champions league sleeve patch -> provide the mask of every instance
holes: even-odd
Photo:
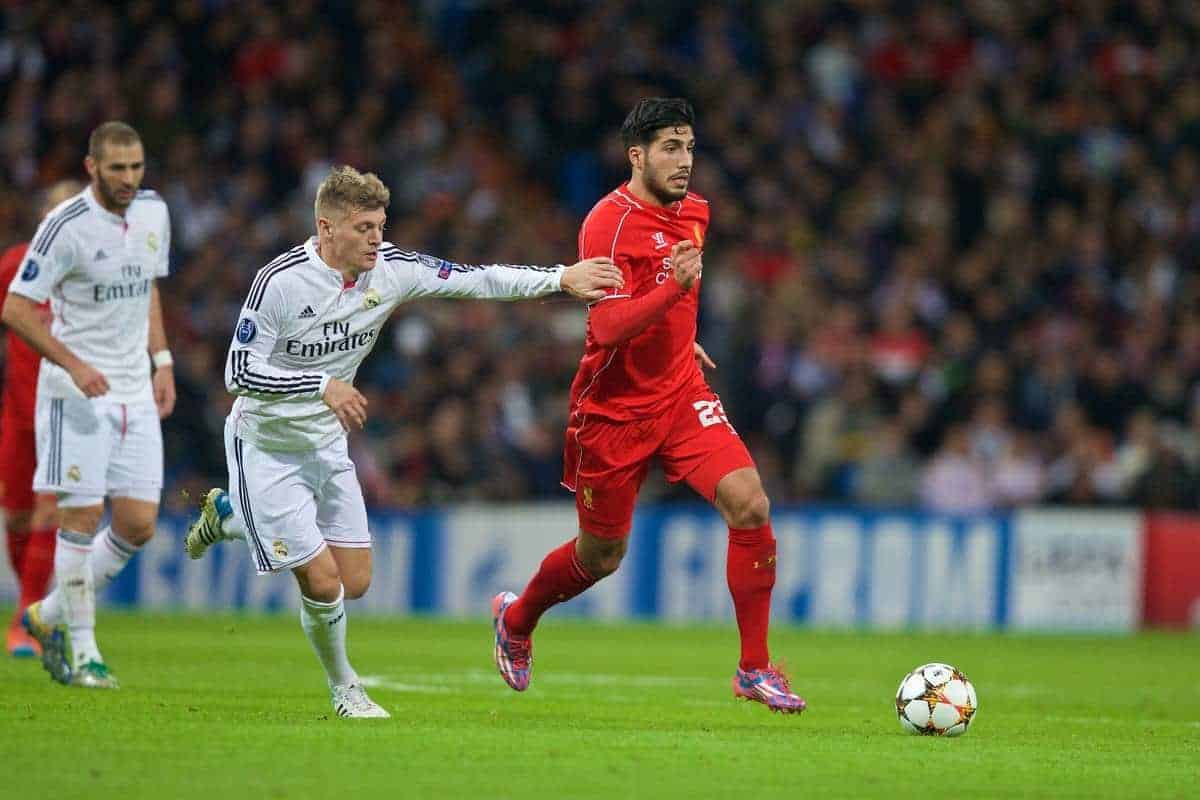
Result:
[[[248,344],[254,340],[257,334],[257,327],[252,319],[245,317],[239,321],[236,331],[236,337],[239,342],[243,344]]]
[[[418,254],[418,261],[429,268],[437,270],[437,278],[444,280],[449,278],[453,270],[453,265],[451,262],[425,254]]]
[[[20,275],[21,280],[26,282],[34,280],[38,275],[40,270],[36,261],[32,259],[28,259]]]

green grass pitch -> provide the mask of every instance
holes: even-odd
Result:
[[[1200,796],[1200,637],[1162,634],[1116,637],[833,633],[776,627],[771,641],[811,708],[799,717],[778,716],[730,697],[729,679],[737,655],[732,627],[669,627],[647,624],[608,625],[548,619],[537,632],[533,686],[522,696],[510,691],[492,670],[489,623],[351,617],[351,657],[393,719],[354,721],[333,719],[319,669],[294,617],[176,616],[103,613],[98,626],[100,643],[124,687],[116,692],[85,691],[53,685],[37,663],[5,659],[0,670],[0,754],[6,767],[4,798],[337,798],[723,798],[928,797],[1179,798]],[[968,733],[957,740],[903,734],[894,714],[893,692],[908,669],[936,659],[961,667],[979,688],[980,712]]]

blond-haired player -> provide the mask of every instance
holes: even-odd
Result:
[[[371,541],[362,493],[347,448],[347,431],[365,425],[367,399],[352,385],[358,367],[377,341],[382,327],[399,303],[432,296],[508,300],[537,297],[563,290],[582,300],[596,300],[623,280],[608,258],[591,258],[571,266],[465,265],[401,249],[383,240],[389,191],[375,175],[337,166],[319,186],[315,203],[316,235],[268,263],[255,277],[235,329],[225,368],[226,387],[238,397],[226,422],[225,441],[230,482],[228,492],[215,488],[208,493],[185,541],[190,556],[197,559],[219,539],[245,539],[259,575],[290,570],[300,586],[302,626],[326,673],[336,714],[349,717],[386,717],[388,713],[368,698],[347,658],[345,598],[362,597],[371,582]]]

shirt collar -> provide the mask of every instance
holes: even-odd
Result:
[[[304,250],[311,263],[318,267],[329,280],[336,283],[339,288],[346,289],[345,282],[341,271],[333,267],[323,260],[317,250],[317,236],[312,236],[304,243]],[[368,273],[359,274],[358,279],[354,285],[356,287],[364,287]]]
[[[329,276],[331,280],[335,280],[340,286],[343,281],[340,271],[325,262],[321,257],[317,249],[317,237],[311,236],[305,243],[304,248],[308,257],[313,264],[320,268]]]

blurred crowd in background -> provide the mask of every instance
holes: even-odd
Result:
[[[706,244],[700,340],[719,366],[710,379],[753,452],[775,503],[819,501],[969,511],[1042,502],[1196,508],[1200,486],[1200,6],[1190,0],[890,2],[595,2],[163,0],[46,0],[4,4],[0,51],[0,241],[6,245],[31,236],[35,193],[61,177],[81,177],[87,133],[101,120],[121,117],[139,129],[149,154],[146,184],[164,194],[173,217],[172,277],[162,282],[181,401],[167,424],[168,507],[226,478],[220,427],[230,403],[220,373],[238,311],[255,270],[311,233],[314,188],[335,162],[376,171],[392,189],[388,239],[402,246],[465,262],[570,263],[579,222],[594,202],[629,175],[617,130],[631,104],[645,95],[684,95],[696,106],[698,145],[693,188],[710,199],[713,221]],[[582,351],[586,314],[579,305],[554,299],[513,304],[434,301],[403,306],[356,381],[371,401],[368,430],[351,441],[369,503],[376,508],[557,497],[568,385]],[[642,497],[683,498],[687,494],[652,483]]]

